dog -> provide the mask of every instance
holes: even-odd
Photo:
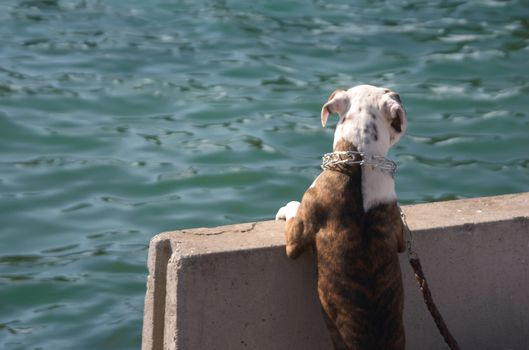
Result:
[[[325,169],[305,193],[301,202],[292,201],[277,211],[276,220],[285,220],[286,255],[294,259],[310,247],[314,248],[317,262],[317,287],[324,318],[335,349],[381,350],[405,348],[405,336],[403,322],[403,288],[398,253],[405,251],[404,228],[397,202],[393,174],[372,163],[361,164],[357,163],[347,165],[347,172],[336,169]],[[398,94],[389,89],[367,85],[360,85],[346,90],[335,90],[321,109],[321,121],[324,128],[330,114],[336,113],[340,116],[334,135],[333,152],[362,152],[364,158],[372,156],[386,157],[389,150],[404,135],[407,124],[407,116]]]

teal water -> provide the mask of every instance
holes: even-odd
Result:
[[[398,163],[397,186],[401,202],[413,203],[519,192],[529,190],[529,115],[528,111],[529,5],[526,1],[277,1],[3,0],[0,4],[0,266],[0,349],[137,349],[140,345],[148,241],[154,234],[167,230],[270,219],[287,200],[299,198],[318,173],[319,157],[331,148],[333,129],[320,127],[319,111],[330,91],[363,83],[387,86],[399,92],[408,111],[409,133],[390,154]]]

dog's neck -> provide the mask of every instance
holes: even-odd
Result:
[[[394,202],[396,201],[395,183],[393,178],[390,174],[370,165],[362,166],[362,182],[363,204],[365,212],[379,204],[384,204]]]
[[[336,128],[333,149],[336,151],[359,151],[369,155],[386,156],[389,150],[389,141],[382,138],[384,130],[379,130],[385,126],[372,120],[372,115],[366,114],[357,116],[351,120],[340,120]],[[396,200],[395,183],[392,175],[376,167],[369,165],[365,165],[361,167],[361,181],[363,208],[366,213],[372,208],[380,204],[395,202]]]
[[[322,168],[325,169],[335,170],[343,173],[351,175],[356,178],[357,176],[360,182],[361,170],[361,164],[358,162],[352,162],[347,164],[342,164],[338,166],[326,165],[322,165]],[[335,144],[333,152],[357,152],[360,154],[357,148],[351,143],[342,139]],[[356,160],[360,161],[361,159],[359,155]]]

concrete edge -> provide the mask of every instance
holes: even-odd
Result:
[[[417,234],[423,232],[451,227],[455,228],[486,223],[499,222],[516,218],[527,218],[529,214],[529,191],[528,193],[512,194],[497,196],[409,205],[401,206],[411,230]],[[163,232],[155,236],[151,241],[151,245],[156,242],[170,239],[172,252],[171,260],[183,258],[185,256],[217,253],[244,249],[249,250],[270,247],[284,246],[284,240],[282,235],[270,235],[271,230],[283,233],[284,222],[268,221],[254,222],[228,225],[208,228],[206,227]]]
[[[143,329],[142,349],[157,350],[178,348],[182,335],[178,335],[177,315],[182,305],[177,304],[179,274],[183,268],[205,256],[227,255],[243,251],[248,254],[260,250],[279,249],[285,246],[283,236],[284,222],[264,221],[207,228],[187,229],[160,233],[151,240],[149,250],[147,288]],[[529,193],[507,195],[403,206],[410,227],[416,236],[429,233],[440,236],[447,228],[462,234],[484,228],[492,223],[500,224],[514,221],[524,227],[529,221]],[[422,252],[419,239],[418,253]]]
[[[146,298],[144,306],[144,315],[142,345],[142,349],[146,349],[161,350],[165,348],[163,343],[165,326],[165,311],[167,287],[167,273],[168,263],[173,253],[171,242],[168,238],[157,235],[151,241],[149,247],[149,257],[154,257],[148,260],[148,272]]]

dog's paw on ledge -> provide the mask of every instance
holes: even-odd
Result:
[[[295,216],[299,207],[300,203],[301,202],[295,201],[291,201],[284,206],[279,209],[275,217],[276,222],[277,221],[282,220],[287,220]]]

